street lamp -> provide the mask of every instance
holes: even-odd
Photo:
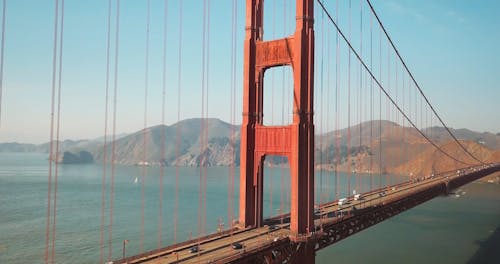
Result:
[[[127,239],[125,240],[123,240],[123,252],[122,250],[123,254],[123,259],[125,258],[126,252],[126,244],[130,243],[129,242],[129,240]]]

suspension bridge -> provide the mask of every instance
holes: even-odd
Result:
[[[138,135],[140,139],[138,166],[143,170],[140,180],[142,199],[137,215],[141,218],[139,245],[141,253],[131,256],[124,254],[128,240],[120,241],[113,237],[113,224],[118,216],[114,214],[116,168],[123,157],[118,152],[118,104],[123,85],[120,81],[120,59],[128,55],[120,50],[122,27],[127,17],[120,16],[125,0],[109,0],[106,7],[105,80],[103,84],[103,139],[99,161],[103,166],[100,203],[99,248],[99,263],[314,263],[316,252],[341,240],[438,196],[446,195],[459,187],[500,170],[500,165],[485,155],[480,144],[458,138],[446,124],[420,86],[370,1],[274,0],[245,0],[245,17],[240,16],[241,0],[224,1],[223,5],[231,6],[228,39],[214,39],[213,15],[221,3],[208,0],[199,1],[201,14],[183,10],[183,1],[143,1],[145,6],[143,35],[138,36],[144,43],[142,98],[135,103],[143,107],[143,128]],[[50,139],[44,263],[57,263],[56,231],[58,211],[57,204],[58,182],[61,151],[61,103],[64,99],[63,70],[67,13],[64,0],[55,0],[52,50]],[[191,113],[197,107],[199,123],[194,164],[199,170],[197,235],[180,243],[179,212],[183,207],[179,187],[180,168],[185,165],[186,131],[178,124],[170,135],[166,125],[169,112],[180,122],[184,111]],[[215,153],[210,120],[213,106],[224,105],[230,124],[242,123],[240,127],[232,126],[224,137],[227,171],[227,216],[222,220],[229,224],[215,231],[207,227],[207,172]],[[194,85],[185,72],[192,74],[192,61],[183,58],[193,44],[191,33],[182,27],[201,16],[200,42],[195,44],[200,57],[195,67],[200,71],[196,90],[187,91],[185,85]],[[159,164],[159,180],[158,211],[151,216],[145,197],[147,169],[152,164]],[[272,182],[265,178],[266,167],[281,167],[281,179],[279,209],[273,208]],[[7,1],[3,0],[3,11],[0,71],[3,77],[5,26]],[[146,218],[158,218],[157,236],[151,237],[145,234]],[[154,139],[150,130],[152,115],[160,115],[160,135]],[[158,83],[151,82],[152,60],[160,57]],[[162,187],[170,180],[175,186],[174,200],[167,200]],[[154,32],[151,18],[153,14],[163,17],[162,29]],[[152,111],[152,95],[160,101],[159,113]],[[228,83],[223,98],[216,88],[222,81]],[[218,74],[213,61],[222,62],[228,67]],[[146,240],[158,240],[156,248],[144,248]],[[224,46],[225,51],[214,57],[213,51],[216,45]],[[172,222],[172,233],[166,234],[164,221]],[[165,166],[175,167],[175,175],[167,175]],[[160,55],[151,51],[152,45],[162,46]],[[174,148],[167,148],[168,135],[173,136]],[[152,141],[159,145],[160,153],[153,153]],[[174,211],[165,212],[165,203],[173,204]],[[164,244],[165,236],[171,237],[172,245]],[[153,86],[161,87],[155,97]],[[116,252],[117,245],[123,247],[123,252]],[[169,153],[175,157],[168,161]],[[239,176],[239,189],[235,183]],[[244,39],[238,38],[244,31]]]

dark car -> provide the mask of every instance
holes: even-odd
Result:
[[[277,228],[279,227],[275,225],[271,225],[267,228],[272,231],[273,230],[279,229]]]
[[[243,245],[239,243],[236,242],[232,244],[232,248],[236,250],[238,249],[242,249],[243,247]]]
[[[200,250],[198,246],[194,246],[190,248],[189,251],[191,253],[196,253],[200,251],[198,250]]]

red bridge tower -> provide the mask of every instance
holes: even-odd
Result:
[[[263,221],[263,162],[266,155],[278,155],[288,157],[291,175],[291,217],[290,221],[291,239],[299,242],[306,240],[314,229],[313,213],[314,199],[314,142],[313,99],[314,57],[314,32],[313,25],[314,19],[313,0],[296,0],[296,29],[293,35],[285,38],[269,41],[263,41],[263,0],[246,0],[246,35],[244,45],[244,72],[243,115],[241,131],[240,209],[240,225],[259,227]],[[263,107],[264,75],[267,68],[292,65],[294,82],[293,105],[293,123],[286,126],[263,126]],[[307,263],[314,262],[314,250],[307,250],[307,246],[303,249],[312,253],[303,252],[300,256],[301,263]]]

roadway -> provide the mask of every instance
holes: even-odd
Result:
[[[199,239],[195,242],[176,247],[170,247],[164,250],[158,251],[153,253],[117,261],[114,263],[203,263],[222,262],[226,259],[234,259],[235,255],[255,251],[274,243],[284,243],[288,242],[290,233],[288,221],[288,215],[283,215],[286,223],[234,231]],[[321,230],[322,225],[332,223],[349,218],[358,211],[409,196],[415,193],[482,169],[488,167],[482,166],[477,166],[444,173],[437,175],[430,175],[426,177],[418,178],[396,185],[378,189],[361,195],[360,199],[357,199],[353,196],[347,197],[341,206],[338,200],[322,205],[315,212],[315,222],[316,230]],[[233,249],[233,243],[238,243],[243,247],[240,249]],[[198,247],[198,252],[191,252],[192,247]],[[279,219],[279,217],[274,217],[274,219]]]

